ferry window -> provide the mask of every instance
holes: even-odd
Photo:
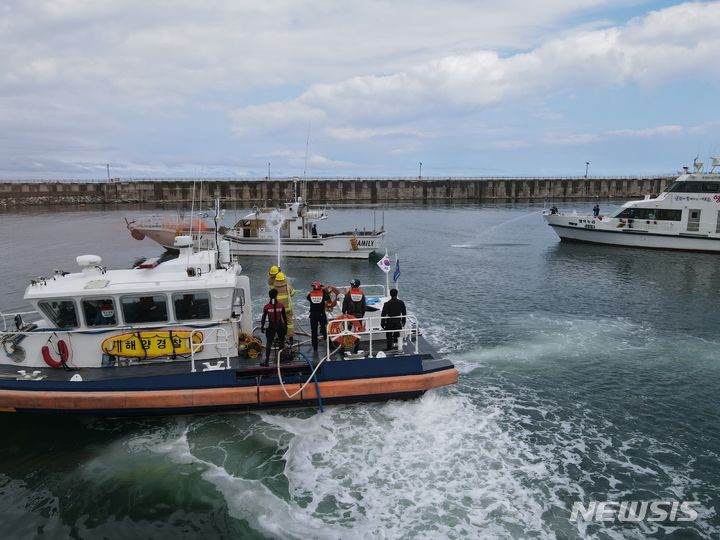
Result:
[[[97,326],[112,326],[117,324],[116,313],[113,298],[102,298],[100,299],[91,299],[82,301],[82,308],[86,323],[88,327]]]
[[[130,324],[134,323],[165,322],[168,320],[167,311],[167,302],[164,295],[149,295],[145,296],[125,296],[121,300],[123,316],[126,323]]]
[[[692,181],[686,181],[682,182],[675,182],[668,188],[667,192],[686,193],[699,193],[703,191],[703,186],[708,184],[703,184],[702,182]]]
[[[720,191],[720,184],[716,183],[703,183],[702,186],[702,191],[705,192],[716,192]]]
[[[178,293],[173,295],[173,300],[176,320],[181,321],[187,320],[210,319],[210,297],[208,292],[200,292],[198,293]]]
[[[682,217],[682,210],[678,209],[656,209],[656,220],[673,221],[681,221]]]
[[[60,328],[76,328],[78,325],[77,315],[74,302],[69,300],[59,300],[55,301],[43,301],[38,303],[40,310],[45,314],[55,327]]]

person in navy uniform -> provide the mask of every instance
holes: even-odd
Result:
[[[399,331],[388,332],[388,330],[400,330],[404,327],[406,320],[406,307],[403,301],[397,298],[398,290],[394,288],[390,290],[390,299],[383,306],[381,314],[381,326],[386,332],[386,340],[387,350],[397,348],[397,342],[400,335]]]
[[[277,336],[280,348],[283,346],[287,329],[287,318],[284,305],[277,301],[278,290],[272,289],[268,292],[270,301],[263,307],[263,312],[261,320],[261,331],[266,333],[266,357],[263,366],[268,366],[272,347],[275,339]],[[265,332],[265,326],[266,320],[268,325]]]
[[[326,302],[331,302],[330,295],[322,288],[322,284],[318,281],[312,283],[313,290],[307,296],[310,306],[311,339],[314,352],[317,352],[319,343],[318,338],[318,328],[324,340],[326,336],[327,319],[326,310]]]

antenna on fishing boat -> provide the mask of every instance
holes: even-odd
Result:
[[[219,198],[215,198],[214,226],[215,238],[216,259],[216,263],[219,268],[220,264],[220,249],[219,242],[218,223],[218,219],[220,211],[220,205]]]
[[[192,195],[191,209],[190,224],[190,228],[189,235],[192,242],[193,226],[194,205],[195,203],[195,195],[196,179],[193,180]],[[190,250],[189,249],[188,254],[188,268],[190,265]]]
[[[306,139],[306,145],[304,162],[303,179],[303,191],[302,195],[304,200],[307,200],[307,179],[306,175],[307,171],[307,165],[309,153],[309,144],[310,132],[310,128],[308,125],[308,131]]]

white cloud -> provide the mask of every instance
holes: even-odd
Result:
[[[607,22],[627,8],[623,0],[534,1],[452,0],[413,0],[354,2],[339,0],[282,0],[260,3],[219,0],[210,4],[189,0],[38,0],[7,0],[0,5],[0,137],[0,175],[27,169],[59,172],[101,170],[106,161],[131,164],[138,171],[184,171],[205,167],[245,173],[256,157],[284,147],[303,146],[308,130],[328,144],[316,161],[317,166],[349,167],[354,160],[379,169],[387,156],[407,156],[428,151],[429,144],[452,153],[468,139],[464,151],[471,155],[478,148],[511,151],[540,138],[538,123],[553,122],[553,144],[590,144],[597,140],[572,134],[587,128],[571,125],[572,114],[547,100],[571,94],[581,97],[590,90],[639,84],[652,89],[677,80],[716,81],[718,76],[713,67],[720,49],[720,3],[688,3],[662,9],[620,24]],[[536,124],[533,134],[520,133],[519,127],[498,134],[506,119],[530,102],[538,113],[527,112],[527,122]],[[298,158],[286,155],[284,165],[296,171]],[[674,125],[679,119],[657,120],[658,125]],[[641,13],[644,0],[633,5]],[[485,111],[500,111],[493,119]]]
[[[480,51],[462,55],[448,56],[416,65],[397,73],[356,77],[336,82],[312,85],[298,97],[283,103],[272,103],[266,107],[273,118],[284,118],[283,109],[292,118],[296,109],[314,110],[318,118],[322,110],[330,123],[354,123],[356,130],[361,131],[364,125],[382,120],[408,121],[423,115],[444,115],[448,109],[460,110],[511,102],[520,99],[549,97],[559,94],[637,82],[648,86],[684,78],[717,77],[710,69],[720,50],[720,33],[711,29],[720,27],[720,3],[678,5],[634,20],[622,27],[577,32],[547,42],[528,52],[504,57],[493,51]],[[262,118],[265,107],[261,105],[251,107],[254,117]],[[674,19],[681,24],[670,25]]]
[[[679,125],[665,125],[639,129],[629,129],[617,130],[609,132],[608,135],[612,136],[627,137],[645,137],[643,138],[670,135],[677,135],[682,134],[688,131],[688,129]]]
[[[332,127],[327,129],[327,133],[332,137],[341,140],[347,141],[369,139],[373,138],[393,136],[406,136],[419,137],[423,134],[417,131],[400,127],[357,128],[349,126],[344,127]]]

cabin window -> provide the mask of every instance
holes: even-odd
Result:
[[[682,210],[668,209],[646,208],[630,207],[632,208],[626,208],[614,217],[644,220],[673,221],[681,221],[682,217]]]
[[[131,324],[136,323],[167,322],[168,318],[167,313],[167,303],[165,295],[148,295],[144,296],[124,296],[121,300],[123,316],[126,323]]]
[[[674,182],[667,190],[668,192],[685,193],[699,193],[703,191],[703,185],[710,185],[702,182],[694,181],[683,181],[681,182]]]
[[[78,328],[78,323],[77,314],[74,301],[69,300],[55,300],[51,301],[42,301],[37,304],[40,309],[56,328]]]
[[[655,209],[656,220],[673,221],[681,221],[682,217],[682,210],[678,209]]]
[[[112,298],[101,298],[99,299],[90,299],[82,301],[82,309],[85,319],[86,325],[90,327],[107,326],[113,326],[117,324],[117,320],[114,302]]]
[[[172,295],[175,312],[175,317],[177,321],[194,320],[210,319],[210,295],[206,292],[198,292],[194,293],[177,293]]]
[[[716,183],[703,183],[702,186],[702,191],[705,192],[716,192],[720,191],[720,184]]]

